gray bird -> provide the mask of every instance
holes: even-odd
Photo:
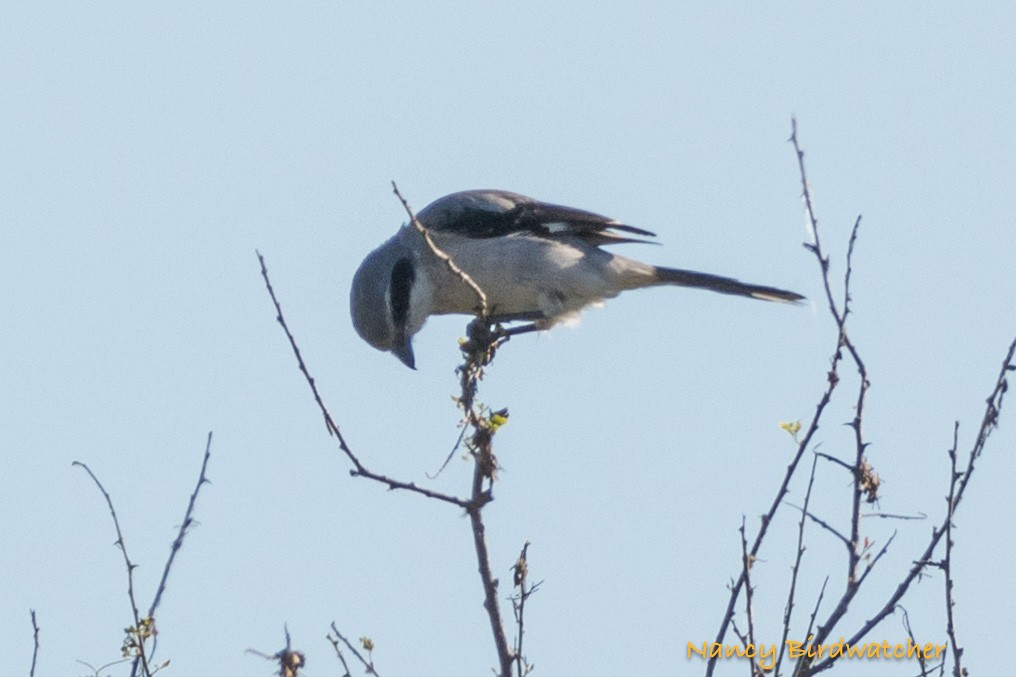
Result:
[[[485,293],[490,315],[501,321],[532,321],[532,328],[544,329],[576,316],[584,307],[618,295],[625,290],[664,285],[705,288],[717,292],[774,301],[795,302],[805,298],[796,293],[772,287],[748,284],[729,278],[704,273],[655,266],[605,251],[600,246],[640,241],[655,234],[588,211],[543,202],[502,190],[473,190],[446,195],[427,206],[416,216],[435,242]],[[354,328],[367,343],[382,351],[390,351],[410,368],[416,368],[411,340],[431,315],[476,313],[478,294],[432,252],[420,232],[409,223],[365,258],[354,276],[349,300]]]

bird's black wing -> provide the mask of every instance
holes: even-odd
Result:
[[[613,219],[584,210],[542,202],[512,192],[497,190],[473,190],[451,194],[438,199],[419,212],[418,218],[423,225],[435,231],[453,232],[469,238],[483,238],[502,237],[515,233],[529,233],[550,239],[566,237],[579,237],[595,245],[628,242],[645,242],[640,239],[619,234],[626,233],[648,237],[655,236],[652,232],[623,224]]]

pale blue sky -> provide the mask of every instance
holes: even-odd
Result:
[[[874,541],[901,533],[843,628],[849,635],[887,595],[943,515],[952,420],[968,447],[1006,347],[1016,331],[1013,217],[1016,206],[1016,12],[1005,2],[932,8],[916,3],[616,3],[460,2],[344,4],[6,2],[0,10],[0,649],[4,674],[27,674],[32,651],[28,608],[38,611],[43,643],[39,675],[75,675],[116,657],[129,614],[123,568],[102,498],[72,460],[88,462],[114,496],[146,607],[197,474],[206,433],[215,430],[210,478],[160,612],[160,657],[173,659],[168,675],[271,674],[271,667],[243,651],[280,649],[284,622],[310,661],[309,675],[341,674],[324,636],[332,619],[351,636],[371,635],[385,675],[477,675],[495,663],[466,519],[450,508],[350,478],[294,364],[260,281],[254,248],[265,255],[292,328],[348,441],[372,468],[419,483],[440,464],[457,437],[453,371],[465,318],[432,320],[418,338],[416,373],[362,343],[348,322],[347,289],[358,262],[405,219],[388,181],[395,179],[414,208],[457,189],[497,187],[607,214],[659,233],[663,247],[627,247],[633,257],[794,289],[821,301],[816,263],[800,245],[806,236],[796,164],[787,139],[796,114],[835,275],[855,216],[865,215],[856,254],[852,333],[872,372],[866,426],[887,512],[931,514],[929,523],[865,523]],[[480,399],[512,413],[496,442],[504,471],[486,513],[491,554],[507,595],[511,563],[527,539],[533,576],[546,581],[529,608],[527,654],[543,675],[701,674],[685,647],[714,637],[738,561],[737,527],[766,509],[794,447],[777,422],[811,416],[836,339],[823,303],[796,308],[668,288],[629,295],[587,312],[580,326],[511,341],[487,376]],[[1013,405],[1011,401],[956,520],[957,623],[972,674],[1003,674],[1016,615],[1014,579]],[[787,510],[756,568],[762,640],[776,642],[796,523]],[[825,572],[838,595],[845,565],[841,544],[813,529],[799,603],[810,608]],[[941,579],[933,575],[905,600],[920,638],[944,642]],[[819,434],[825,452],[847,454],[852,395],[845,387]],[[847,478],[828,464],[820,470],[823,517],[844,525]],[[470,467],[457,459],[433,486],[448,493],[467,491]],[[913,675],[914,663],[864,664],[865,674]],[[897,615],[870,638],[904,639]]]

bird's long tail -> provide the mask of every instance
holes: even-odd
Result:
[[[744,283],[735,279],[715,275],[680,269],[657,267],[656,271],[659,283],[708,289],[720,293],[750,297],[769,301],[788,302],[799,302],[806,297],[796,293],[768,286],[757,285]]]

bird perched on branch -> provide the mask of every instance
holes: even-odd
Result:
[[[355,274],[350,295],[351,318],[358,334],[368,343],[381,351],[390,351],[410,368],[416,368],[411,340],[432,314],[476,314],[484,301],[488,316],[500,322],[531,321],[524,329],[545,329],[577,315],[584,307],[632,289],[664,285],[704,288],[717,292],[773,301],[796,302],[805,298],[797,293],[699,272],[655,266],[605,251],[600,246],[641,241],[655,234],[588,211],[543,202],[502,190],[473,190],[451,194],[436,200],[418,213],[417,220],[429,234],[429,239],[410,223],[366,257]]]

